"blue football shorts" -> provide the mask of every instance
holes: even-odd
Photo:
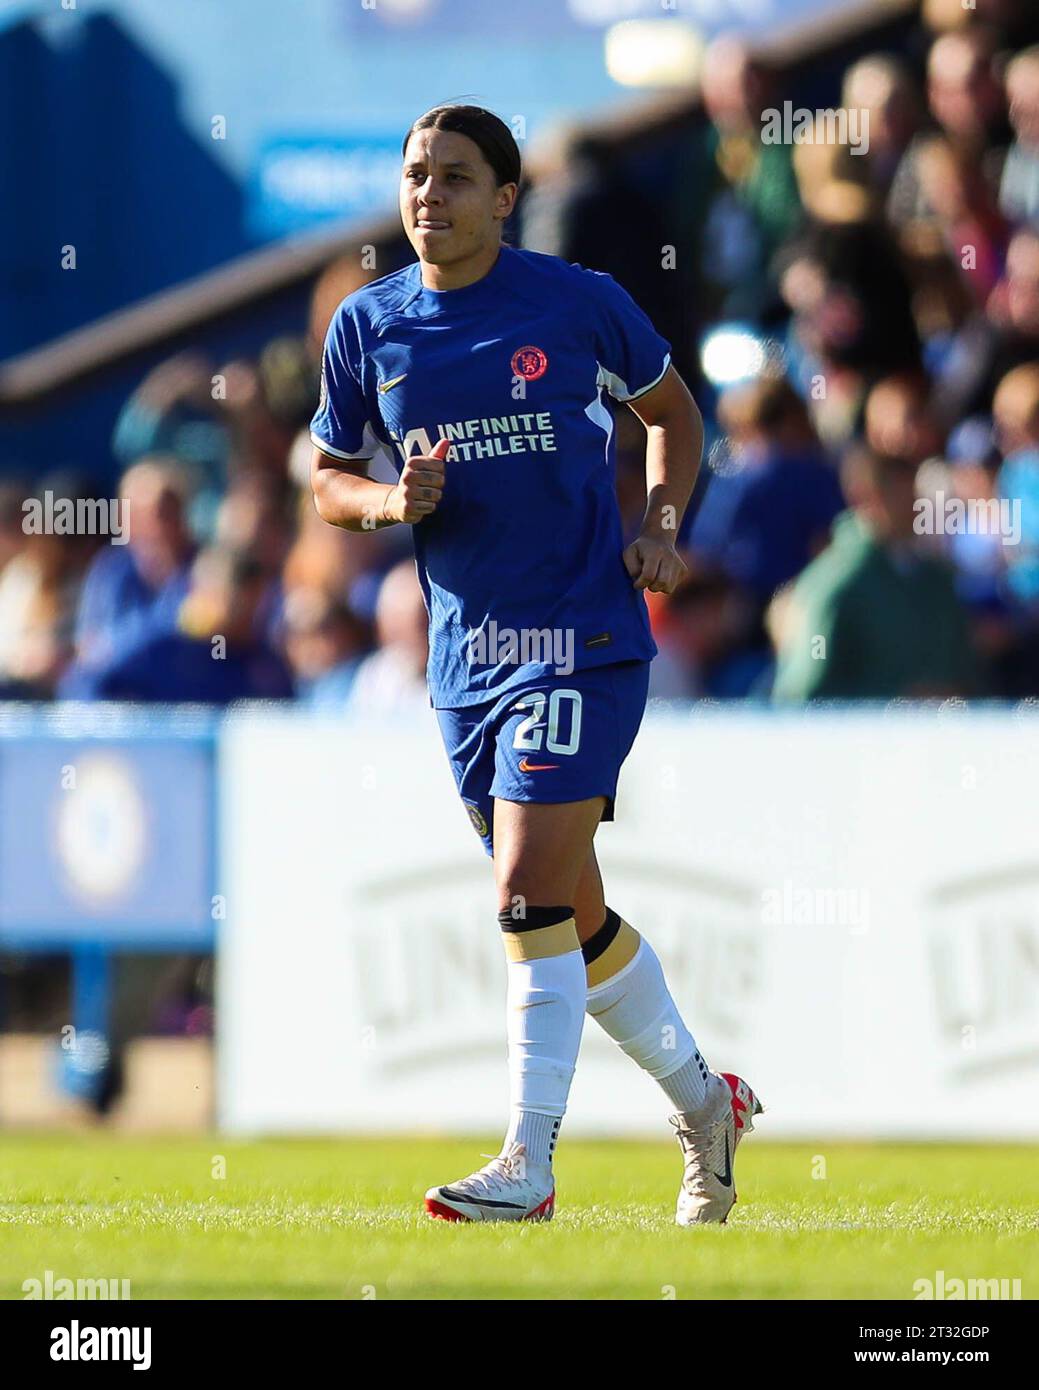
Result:
[[[552,675],[510,690],[501,696],[476,705],[435,710],[459,794],[488,855],[493,856],[493,798],[533,804],[575,802],[603,795],[607,799],[602,820],[613,820],[618,773],[633,744],[644,714],[648,690],[650,662],[633,660],[576,671],[567,676]]]

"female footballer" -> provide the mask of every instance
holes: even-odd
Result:
[[[427,1191],[426,1210],[448,1220],[550,1219],[554,1210],[553,1154],[573,1075],[586,1011],[664,1090],[684,1157],[678,1224],[723,1223],[736,1197],[732,1169],[735,1147],[762,1106],[743,1079],[709,1070],[676,1007],[651,944],[606,904],[592,840],[600,821],[613,819],[618,774],[643,717],[653,644],[642,590],[671,593],[685,570],[673,542],[697,474],[703,438],[699,411],[648,318],[611,276],[503,243],[502,230],[518,196],[520,154],[506,123],[479,106],[443,105],[418,118],[405,137],[399,199],[403,227],[419,260],[348,295],[331,319],[323,355],[321,400],[312,424],[312,483],[317,511],[326,522],[354,531],[409,524],[430,624],[428,687],[461,798],[493,864],[507,967],[507,1026],[511,1098],[510,1125],[498,1156],[469,1177]],[[638,537],[625,550],[614,486],[613,425],[602,392],[632,408],[647,430],[647,506]],[[367,463],[379,450],[389,451],[400,479],[394,486],[368,478]]]

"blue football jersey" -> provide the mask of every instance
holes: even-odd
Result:
[[[356,460],[387,454],[399,475],[408,456],[430,453],[440,437],[450,440],[443,494],[436,511],[412,527],[418,574],[430,617],[429,692],[434,708],[457,708],[497,698],[511,687],[559,672],[629,660],[650,660],[656,653],[642,591],[635,590],[622,560],[622,527],[614,488],[615,454],[613,423],[603,392],[622,402],[635,399],[661,381],[670,364],[670,347],[614,278],[555,257],[502,245],[496,264],[485,277],[463,288],[438,292],[423,287],[418,261],[347,296],[332,318],[324,346],[321,400],[310,429],[314,444],[333,459]]]

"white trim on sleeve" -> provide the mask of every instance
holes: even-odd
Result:
[[[378,454],[385,452],[385,447],[382,442],[375,434],[369,422],[365,422],[362,434],[362,448],[355,452],[344,452],[334,447],[325,441],[311,429],[310,438],[317,447],[331,456],[345,460],[367,460]]]
[[[353,461],[367,461],[373,455],[364,453],[349,453],[336,449],[311,431],[310,436],[311,441],[320,451],[336,458]]]
[[[671,363],[671,355],[668,351],[665,355],[664,363],[661,371],[657,377],[651,382],[640,390],[624,398],[628,402],[635,400],[646,394],[656,386],[667,372]]]
[[[660,382],[667,372],[671,362],[671,353],[665,353],[664,363],[660,373],[654,380],[634,393],[629,392],[626,382],[615,374],[610,372],[599,362],[598,366],[597,387],[605,386],[610,395],[620,402],[625,403],[637,399],[649,391]]]

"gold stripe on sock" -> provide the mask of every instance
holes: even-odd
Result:
[[[577,933],[575,918],[572,916],[551,926],[525,931],[510,931],[502,933],[507,961],[514,962],[553,957],[581,949]]]
[[[586,966],[587,988],[593,988],[604,983],[631,962],[638,948],[641,938],[637,930],[621,918],[618,930],[613,940],[602,954]]]

